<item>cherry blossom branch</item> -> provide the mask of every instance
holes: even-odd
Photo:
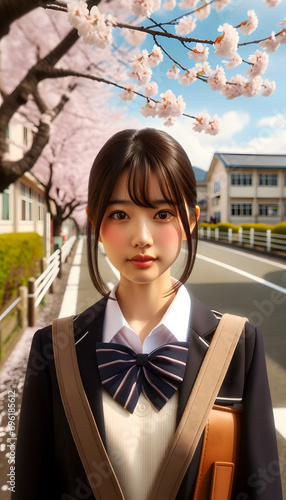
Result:
[[[172,39],[175,39],[182,42],[191,42],[204,43],[212,45],[215,43],[213,40],[205,40],[192,37],[183,37],[179,35],[176,35],[166,31],[159,31],[144,27],[145,26],[138,26],[132,25],[125,23],[118,23],[118,22],[114,24],[114,27],[130,29],[131,30],[137,31],[144,32],[153,36],[161,36]]]

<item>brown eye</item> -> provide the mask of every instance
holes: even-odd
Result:
[[[155,216],[155,218],[163,221],[166,220],[167,220],[174,216],[173,215],[170,211],[166,210],[160,210]]]
[[[124,220],[128,218],[128,216],[125,212],[121,211],[116,211],[112,213],[109,216],[109,218],[117,220]]]

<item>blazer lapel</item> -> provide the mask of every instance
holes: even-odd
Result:
[[[191,294],[191,313],[188,337],[189,347],[189,354],[187,362],[186,370],[183,382],[179,390],[177,418],[177,426],[181,418],[186,404],[189,397],[209,344],[207,339],[215,330],[219,321],[208,307]]]

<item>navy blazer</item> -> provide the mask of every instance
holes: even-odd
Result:
[[[16,487],[11,500],[95,500],[91,490],[72,437],[66,418],[59,393],[54,364],[52,342],[52,330],[50,326],[36,332],[33,339],[26,375],[19,426],[16,455]],[[282,500],[281,484],[275,431],[271,401],[265,363],[262,335],[255,327],[247,323],[245,336],[240,339],[233,358],[219,393],[216,404],[231,406],[243,401],[243,422],[239,461],[232,500]],[[75,341],[82,339],[76,347],[79,366],[84,388],[104,443],[105,435],[100,381],[95,354],[96,342],[102,341],[103,324],[106,304],[106,299],[102,299],[74,319]],[[207,307],[192,295],[192,307],[188,338],[190,344],[188,361],[183,383],[179,391],[177,422],[179,422],[210,341],[220,319]],[[202,438],[177,495],[176,500],[192,500],[198,468],[202,442]],[[98,481],[102,472],[98,469]]]

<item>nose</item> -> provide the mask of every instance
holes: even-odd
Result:
[[[149,247],[153,245],[153,238],[150,230],[147,225],[146,221],[143,219],[138,220],[134,221],[134,230],[132,238],[132,243],[133,247],[138,247],[143,248],[147,245]]]

